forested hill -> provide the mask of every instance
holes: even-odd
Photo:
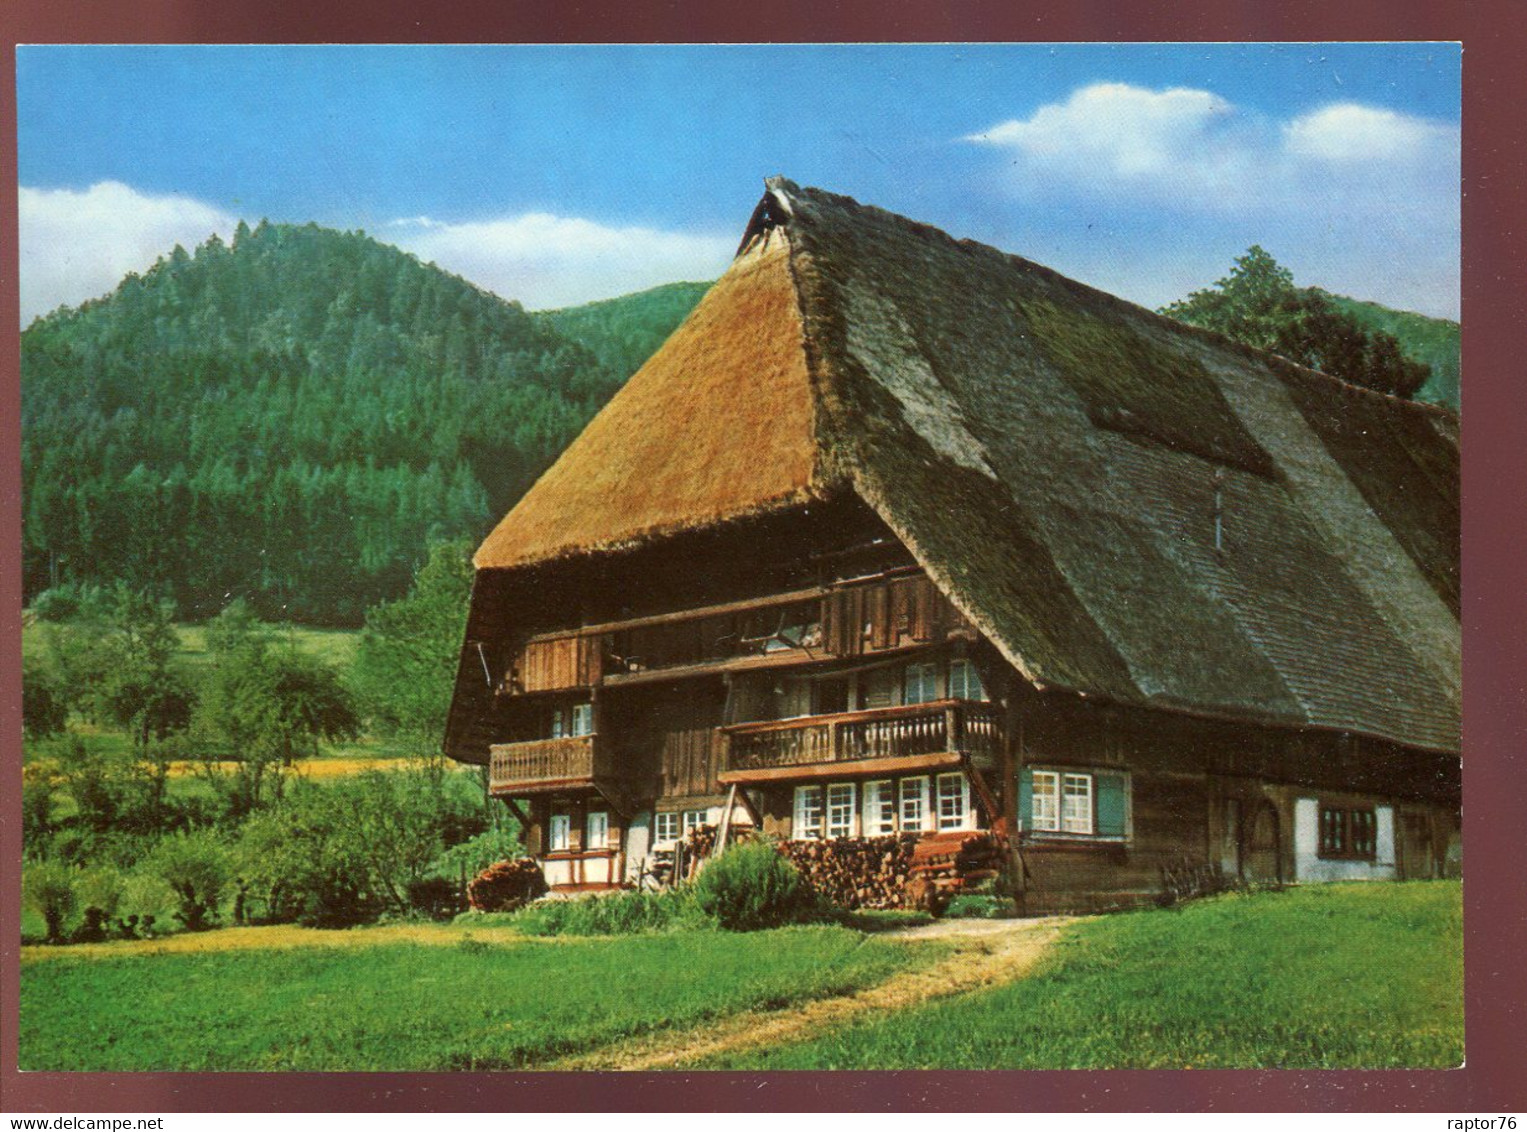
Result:
[[[112,295],[37,321],[21,336],[25,577],[28,598],[53,582],[126,582],[173,597],[186,618],[211,614],[242,593],[266,616],[351,625],[379,598],[400,596],[431,540],[459,535],[480,536],[532,482],[628,375],[557,331],[554,324],[362,234],[263,223],[252,231],[242,224],[231,246],[214,238],[190,254],[179,248],[142,276],[129,276]]]
[[[693,308],[712,284],[703,282],[678,282],[608,300],[541,313],[559,333],[588,347],[609,371],[629,375],[646,361]]]
[[[1339,309],[1351,315],[1370,330],[1376,330],[1395,336],[1407,356],[1431,366],[1431,375],[1416,396],[1418,400],[1445,405],[1456,411],[1460,408],[1460,325],[1456,322],[1393,309],[1373,303],[1338,295],[1328,295],[1330,301]]]

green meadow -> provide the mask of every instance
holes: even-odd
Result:
[[[905,1011],[872,1016],[807,1042],[715,1060],[702,1068],[766,1070],[808,1069],[1307,1068],[1448,1068],[1463,1062],[1462,909],[1457,881],[1328,885],[1216,898],[1175,908],[1077,922],[1029,978]]]

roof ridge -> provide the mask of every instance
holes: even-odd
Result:
[[[882,218],[918,235],[932,238],[964,251],[998,256],[1076,294],[1118,310],[1137,315],[1172,332],[1187,335],[1230,350],[1251,359],[1330,382],[1336,389],[1355,395],[1380,399],[1409,411],[1456,421],[1460,415],[1447,406],[1417,401],[1357,384],[1324,371],[1306,366],[1283,355],[1250,345],[1218,331],[1188,323],[1061,273],[1055,269],[1014,252],[972,238],[955,236],[936,226],[875,205],[863,203],[850,196],[811,186],[801,186],[781,175],[765,179],[766,195],[758,207],[762,210],[770,193],[783,193],[787,202],[792,195]],[[785,225],[796,222],[793,207]]]

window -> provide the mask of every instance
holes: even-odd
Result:
[[[1068,833],[1090,834],[1094,832],[1092,800],[1092,776],[1087,774],[1074,774],[1068,773],[1063,775],[1061,810],[1061,830]]]
[[[559,706],[551,708],[550,737],[554,739],[593,734],[593,712],[591,703],[579,703],[567,706]]]
[[[955,659],[950,662],[948,699],[980,700],[985,701],[987,696],[977,671],[973,663],[966,659]]]
[[[703,810],[685,810],[683,814],[682,822],[683,826],[683,831],[686,836],[706,823],[707,811]]]
[[[937,829],[942,830],[957,830],[971,828],[973,824],[970,820],[969,783],[965,775],[961,773],[940,774],[936,780],[936,807]]]
[[[821,786],[798,786],[795,791],[793,830],[793,838],[798,840],[818,838],[822,837],[824,829],[823,792]]]
[[[655,846],[670,845],[678,840],[680,833],[680,813],[672,811],[655,813]]]
[[[901,828],[903,832],[921,832],[927,828],[928,793],[929,781],[926,776],[902,779],[900,783],[900,804]]]
[[[548,847],[550,852],[558,852],[570,850],[570,838],[571,820],[569,814],[563,813],[551,815],[549,825],[549,840]]]
[[[1032,833],[1123,840],[1129,833],[1129,779],[1123,771],[1075,771],[1063,769],[1024,768],[1019,780],[1019,814],[1022,830]]]
[[[938,698],[937,689],[937,665],[932,662],[906,665],[904,677],[903,703],[910,704],[929,702]]]
[[[1060,830],[1059,809],[1059,775],[1054,772],[1034,770],[1030,772],[1032,785],[1031,827],[1037,831],[1056,831]]]
[[[863,835],[867,837],[888,835],[896,833],[896,799],[891,780],[883,780],[864,783],[862,825]]]
[[[586,817],[586,834],[584,844],[585,850],[599,850],[608,848],[610,843],[608,813],[603,811],[590,811]]]
[[[1375,810],[1371,807],[1338,807],[1322,806],[1320,811],[1319,832],[1319,857],[1370,860],[1376,857],[1376,824]]]
[[[835,783],[827,786],[827,818],[826,829],[828,838],[850,837],[854,835],[855,802],[856,789],[854,783]]]

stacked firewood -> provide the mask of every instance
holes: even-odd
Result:
[[[905,892],[917,839],[915,835],[893,835],[868,838],[839,838],[823,841],[790,841],[779,844],[780,851],[795,864],[818,894],[831,903],[844,908],[890,909],[905,907]]]
[[[917,842],[912,854],[906,894],[906,906],[937,912],[953,896],[999,878],[1003,863],[1003,848],[990,834],[972,831],[952,831],[927,835]]]
[[[490,866],[469,882],[466,890],[471,908],[484,912],[500,912],[511,911],[547,892],[548,888],[541,869],[534,859],[523,858],[515,860],[505,860]]]

